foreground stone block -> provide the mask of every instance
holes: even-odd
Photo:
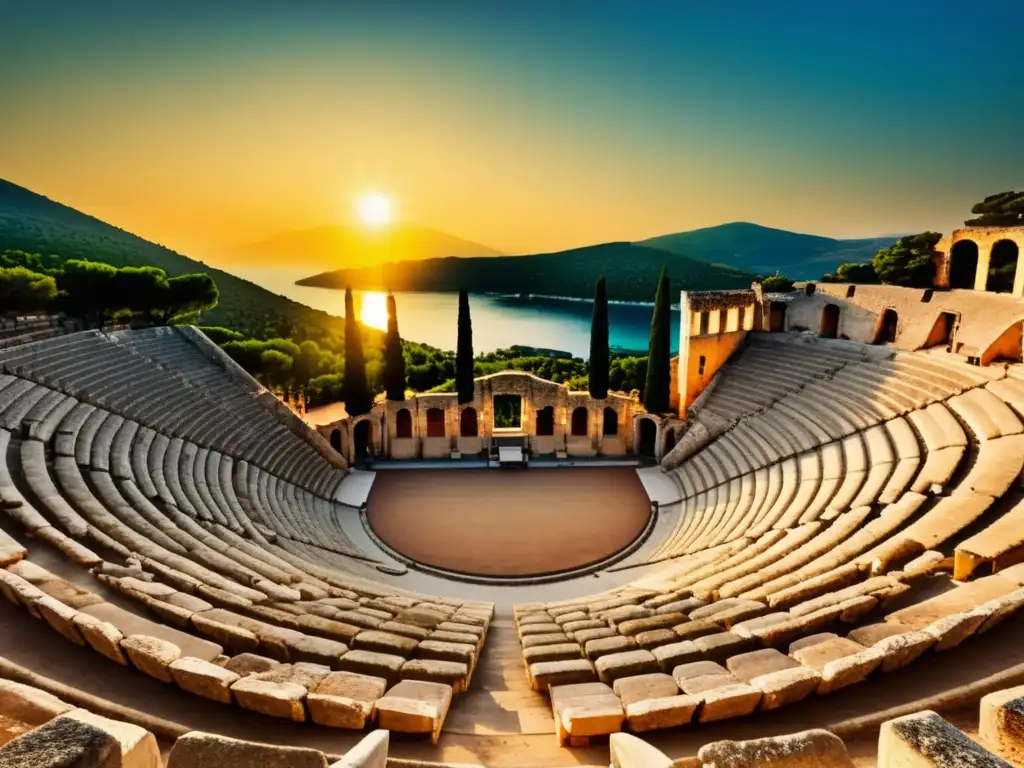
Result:
[[[696,695],[703,700],[698,716],[699,722],[703,723],[741,716],[751,713],[756,709],[761,699],[761,690],[750,685],[742,683],[732,683],[725,685],[707,689]]]
[[[525,648],[523,652],[524,663],[528,666],[535,663],[543,662],[568,660],[580,658],[580,647],[574,643],[565,643]]]
[[[532,689],[543,693],[547,692],[550,686],[555,686],[586,683],[595,681],[597,677],[594,666],[589,660],[581,658],[572,660],[536,663],[529,666],[529,675]]]
[[[40,725],[64,713],[76,708],[47,692],[27,685],[0,678],[0,716],[19,721],[34,726]]]
[[[108,719],[84,709],[77,709],[62,715],[57,719],[71,719],[100,729],[111,735],[116,741],[120,748],[122,768],[161,768],[162,762],[160,750],[154,735],[145,729],[129,723]]]
[[[673,768],[675,762],[659,750],[641,739],[626,733],[616,733],[610,735],[609,741],[611,764],[611,768]]]
[[[242,653],[227,660],[223,665],[225,668],[241,677],[245,677],[254,674],[269,671],[281,665],[281,662],[266,657],[251,653]]]
[[[934,712],[926,711],[883,722],[880,730],[878,752],[878,765],[883,767],[896,766],[910,766],[914,768],[949,768],[953,766],[969,766],[973,768],[1010,768],[1010,764],[983,748]]]
[[[380,728],[403,733],[430,734],[431,742],[436,744],[450,705],[452,696],[452,689],[448,686],[435,683],[407,680],[399,683],[389,690],[377,703],[378,721]]]
[[[169,670],[170,665],[181,657],[182,653],[178,646],[168,641],[153,637],[142,635],[130,635],[121,640],[121,646],[135,667],[146,674],[163,682],[170,683],[174,682]]]
[[[701,704],[701,697],[684,694],[639,700],[626,705],[626,718],[631,731],[640,732],[681,726],[692,722],[694,713]]]
[[[128,666],[128,661],[121,648],[120,644],[124,637],[122,633],[112,624],[85,613],[79,612],[74,617],[75,626],[85,641],[95,650],[107,658],[124,666]]]
[[[363,738],[358,744],[347,752],[340,761],[332,764],[330,768],[386,768],[389,745],[389,732],[385,730],[377,730]]]
[[[346,672],[334,672],[323,679],[313,692],[308,693],[306,702],[311,718],[317,724],[341,728],[361,730],[374,718],[376,701],[383,696],[387,687],[387,681],[381,678]]]
[[[649,674],[620,678],[613,683],[613,690],[624,706],[646,699],[660,698],[677,695],[678,687],[674,678],[670,675],[662,673],[651,673]]]
[[[232,693],[239,706],[256,712],[297,722],[304,722],[306,718],[304,704],[308,689],[297,683],[282,683],[265,680],[250,676],[238,680],[231,687]]]
[[[108,768],[122,768],[121,747],[116,737],[108,731],[77,719],[62,717],[57,718],[15,738],[0,749],[0,768]]]
[[[416,680],[439,683],[451,686],[455,695],[467,690],[469,670],[465,664],[457,662],[443,661],[424,659],[413,659],[404,663],[401,670],[401,679],[406,680]]]
[[[621,702],[609,686],[603,683],[586,683],[577,685],[555,686],[551,688],[551,701],[559,745],[586,745],[590,737],[607,735],[621,730],[625,715]]]
[[[230,766],[250,766],[261,768],[327,768],[328,762],[324,754],[312,749],[289,747],[238,740],[219,735],[201,732],[190,732],[176,740],[169,756],[166,768],[226,768]]]
[[[184,656],[173,662],[169,668],[170,675],[176,684],[182,689],[205,698],[227,704],[232,703],[231,685],[240,679],[240,676],[211,662]]]
[[[337,665],[340,670],[384,678],[392,685],[400,679],[400,671],[405,661],[403,657],[395,655],[362,650],[351,650],[344,654],[340,659]]]
[[[1024,686],[1017,687],[991,693],[982,698],[980,704],[980,716],[979,735],[982,741],[997,752],[1000,756],[1014,764],[1024,764]]]
[[[601,682],[610,685],[616,680],[622,677],[651,673],[660,671],[659,661],[650,651],[640,650],[632,650],[619,653],[615,653],[600,657],[594,665]]]
[[[854,764],[850,758],[841,739],[825,730],[811,730],[798,733],[746,741],[722,741],[704,745],[697,754],[705,768],[853,768]]]

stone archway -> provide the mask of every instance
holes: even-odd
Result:
[[[824,306],[822,310],[818,334],[819,337],[824,338],[834,339],[838,337],[838,333],[840,318],[840,309],[838,305],[829,303]]]
[[[588,412],[586,407],[580,406],[573,410],[571,418],[571,436],[586,436],[588,433]]]
[[[428,408],[426,413],[427,437],[446,437],[445,420],[445,413],[443,409],[439,408]]]
[[[536,436],[553,436],[554,432],[554,407],[550,405],[541,409],[536,412]]]
[[[477,437],[479,432],[477,412],[475,408],[468,407],[463,409],[460,415],[460,437]]]
[[[603,425],[602,434],[605,436],[616,436],[618,433],[618,414],[613,408],[605,407],[603,410]]]
[[[369,452],[372,426],[369,420],[364,420],[354,424],[353,438],[355,457],[357,463],[365,459]]]
[[[329,439],[331,447],[340,454],[341,452],[341,429],[333,429]]]
[[[986,279],[986,290],[991,292],[1008,293],[1012,292],[1014,287],[1019,255],[1019,246],[1011,239],[1002,239],[993,244],[990,252],[989,269]]]
[[[412,431],[412,417],[410,411],[406,408],[402,408],[397,411],[395,420],[396,430],[396,438],[410,438],[413,436]]]
[[[639,430],[638,453],[642,456],[650,458],[656,458],[658,424],[652,419],[648,418],[639,419]]]
[[[875,331],[873,343],[877,345],[895,343],[897,335],[899,318],[895,309],[886,308],[880,317]]]
[[[979,253],[977,244],[973,240],[963,239],[958,241],[952,246],[949,259],[949,289],[974,289],[976,283]]]

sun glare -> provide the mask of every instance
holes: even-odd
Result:
[[[365,325],[382,330],[387,330],[388,317],[386,295],[378,292],[368,292],[363,294],[360,312],[360,321]]]
[[[369,226],[378,227],[388,224],[392,218],[392,204],[390,198],[380,193],[369,193],[358,199],[356,207],[358,216],[363,223]]]

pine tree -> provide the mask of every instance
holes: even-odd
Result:
[[[670,289],[667,268],[663,267],[659,279],[651,325],[647,375],[644,391],[643,404],[649,413],[664,413],[670,411],[670,342],[671,306],[669,293]]]
[[[394,296],[389,292],[387,299],[388,325],[385,339],[384,362],[383,376],[387,399],[394,401],[403,401],[405,397],[406,379],[405,362],[402,349],[402,342],[398,329],[396,302]]]
[[[604,276],[600,276],[596,282],[591,330],[589,366],[589,392],[591,397],[597,399],[605,399],[608,394],[610,359],[609,342],[608,308],[606,293],[606,282]]]
[[[455,374],[459,404],[472,402],[474,395],[474,367],[472,337],[472,329],[468,294],[466,290],[462,289],[459,294],[458,329]]]
[[[349,415],[356,416],[369,412],[372,406],[372,397],[367,385],[365,362],[362,341],[361,328],[356,318],[353,296],[351,287],[347,287],[345,297],[345,356],[343,389],[345,406]]]

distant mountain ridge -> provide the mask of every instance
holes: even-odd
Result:
[[[223,265],[245,264],[250,266],[277,265],[285,261],[290,265],[322,270],[370,266],[385,261],[411,261],[431,258],[489,256],[501,255],[499,251],[434,229],[413,224],[396,224],[378,229],[332,225],[272,234],[257,242],[230,249],[218,255],[217,262]]]
[[[607,277],[609,299],[650,302],[661,266],[668,267],[674,290],[709,290],[747,287],[757,276],[781,272],[794,279],[817,279],[842,263],[869,261],[879,249],[892,244],[896,237],[844,240],[796,233],[743,222],[737,222],[637,241],[604,243],[553,253],[485,258],[430,259],[417,262],[394,261],[366,268],[328,271],[300,280],[297,284],[320,287],[407,291],[454,291],[463,287],[476,292],[521,293],[589,298],[598,275]]]
[[[720,225],[645,239],[638,243],[713,263],[724,264],[743,270],[759,274],[773,274],[778,271],[793,279],[816,279],[835,270],[842,263],[870,261],[878,250],[892,245],[899,236],[852,239],[837,239],[788,231],[745,222],[733,222]]]
[[[612,242],[547,254],[477,258],[450,258],[387,263],[373,267],[327,272],[297,281],[301,285],[342,289],[349,284],[355,289],[452,292],[464,288],[472,292],[514,293],[588,298],[592,296],[596,277],[602,273],[607,277],[609,300],[652,301],[661,266],[668,266],[673,290],[704,290],[748,287],[756,275],[727,266],[712,264],[644,245],[626,242]]]

